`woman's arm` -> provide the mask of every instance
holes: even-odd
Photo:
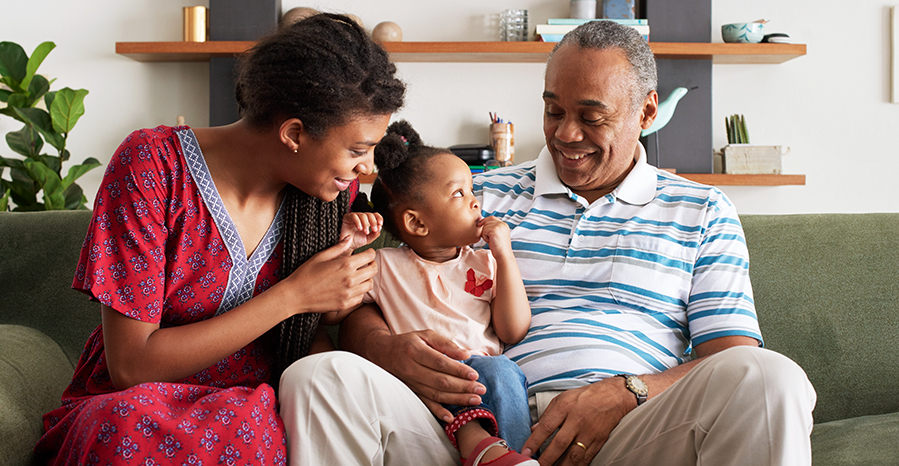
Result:
[[[313,256],[289,276],[266,291],[224,314],[202,321],[180,326],[162,328],[157,324],[135,320],[106,305],[102,306],[102,321],[107,360],[111,378],[116,388],[123,389],[145,382],[172,382],[186,378],[214,364],[242,348],[288,317],[300,313],[321,312],[352,307],[360,302],[364,293],[371,288],[371,278],[377,270],[373,263],[374,251],[367,251],[354,255],[343,254],[351,245],[350,241],[344,241]]]
[[[490,246],[490,251],[496,260],[497,266],[494,287],[495,292],[494,299],[491,303],[492,315],[492,324],[497,335],[505,344],[513,344],[519,342],[526,334],[530,325],[531,312],[526,292],[514,254],[511,247],[510,230],[504,222],[494,217],[486,217],[480,221],[483,222],[482,237]]]

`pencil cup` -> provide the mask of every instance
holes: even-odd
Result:
[[[513,124],[509,123],[492,123],[490,126],[490,145],[495,149],[495,159],[504,165],[511,165],[514,160],[514,131]]]
[[[528,13],[526,9],[505,9],[500,16],[500,39],[503,41],[528,41]]]
[[[207,38],[207,9],[203,6],[193,6],[189,7],[183,7],[183,41],[188,42],[205,42]]]

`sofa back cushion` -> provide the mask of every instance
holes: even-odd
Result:
[[[899,213],[883,214],[816,214],[777,216],[742,216],[750,258],[750,274],[763,337],[767,347],[791,358],[805,369],[818,394],[818,404],[814,414],[816,422],[899,411],[899,397],[896,393],[899,376],[899,235]]]
[[[37,329],[57,342],[74,367],[91,332],[100,322],[100,304],[90,302],[84,294],[71,289],[78,258],[91,216],[91,211],[52,211],[48,212],[0,212],[0,324],[21,325]]]

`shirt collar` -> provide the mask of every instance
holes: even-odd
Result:
[[[646,162],[647,158],[645,148],[638,141],[635,153],[635,165],[626,177],[612,193],[618,199],[633,205],[645,205],[654,199],[656,191],[657,177],[655,169]],[[545,146],[536,160],[535,196],[551,194],[570,194],[569,188],[562,183],[557,174],[551,155]]]

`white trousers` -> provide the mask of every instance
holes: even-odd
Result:
[[[613,431],[592,465],[811,465],[810,435],[816,395],[803,370],[788,358],[767,350],[749,347],[738,347],[721,352],[703,361],[669,389],[628,414]],[[448,440],[441,426],[421,401],[399,380],[363,358],[344,352],[329,352],[301,359],[285,371],[280,384],[281,415],[287,431],[289,460],[292,465],[459,465],[459,456]],[[531,399],[533,416],[539,416],[556,393],[543,393]]]

